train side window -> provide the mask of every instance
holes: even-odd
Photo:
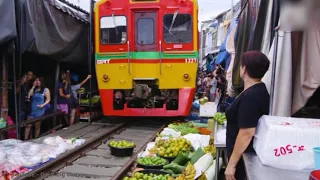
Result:
[[[127,21],[125,16],[105,16],[107,17],[102,17],[100,20],[100,40],[102,44],[125,44],[127,41]]]
[[[188,43],[192,42],[192,19],[191,15],[187,14],[177,14],[176,18],[174,18],[174,14],[165,14],[164,17],[163,21],[164,25],[164,39],[165,43]]]
[[[154,20],[150,18],[140,18],[137,23],[138,39],[138,43],[141,45],[147,45],[154,44],[155,39],[154,34],[155,33],[154,26]]]

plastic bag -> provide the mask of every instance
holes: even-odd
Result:
[[[177,138],[181,136],[181,132],[178,132],[170,128],[164,128],[164,130],[159,134],[162,136],[170,137],[170,136],[174,138]]]
[[[194,149],[198,149],[200,146],[203,150],[203,148],[209,145],[210,137],[210,135],[206,135],[194,134],[188,134],[182,137],[186,138],[185,139],[189,140],[191,144]]]
[[[302,171],[303,170],[309,170],[314,168],[314,157],[313,148],[320,145],[320,120],[316,119],[312,119],[292,118],[268,116],[264,116],[260,118],[256,133],[254,140],[254,148],[259,158],[264,165],[270,166],[281,169],[294,170]]]

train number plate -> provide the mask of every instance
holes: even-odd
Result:
[[[110,63],[110,59],[105,59],[107,60],[97,60],[97,62],[95,63],[100,64],[109,64]]]
[[[198,61],[198,59],[196,58],[186,58],[185,61],[187,63],[197,63]]]

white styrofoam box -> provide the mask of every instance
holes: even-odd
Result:
[[[208,102],[202,105],[200,105],[200,117],[213,117],[217,111],[217,104],[214,102]]]
[[[262,116],[259,121],[259,122],[254,140],[254,148],[262,164],[282,169],[295,170],[306,170],[314,168],[314,159],[313,148],[320,146],[320,119],[293,118],[289,117]]]

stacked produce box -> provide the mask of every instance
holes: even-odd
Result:
[[[93,118],[99,117],[103,114],[101,114],[101,110],[98,108],[96,107],[100,107],[101,104],[99,95],[95,95],[91,97],[91,100],[89,97],[89,92],[84,88],[82,88],[77,91],[79,99],[79,103],[81,108],[80,111],[80,119],[85,120],[89,120],[90,116]],[[93,108],[90,113],[89,111],[90,107],[90,99],[91,101],[91,108]],[[90,114],[91,113],[91,116]]]
[[[187,122],[189,123],[172,123],[159,134],[155,141],[148,144],[146,150],[138,155],[136,162],[136,168],[131,177],[123,177],[124,180],[154,179],[157,180],[192,180],[196,179],[203,180],[212,180],[215,176],[215,167],[216,149],[214,146],[214,137],[206,124]],[[218,119],[222,115],[217,115]],[[221,169],[221,164],[219,166]]]

